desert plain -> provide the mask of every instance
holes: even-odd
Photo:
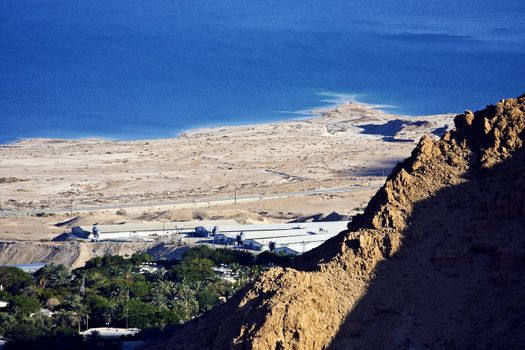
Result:
[[[314,111],[310,117],[274,123],[205,128],[188,131],[175,138],[150,140],[122,141],[99,139],[28,139],[0,146],[0,241],[50,241],[73,224],[101,224],[158,220],[181,221],[193,219],[216,219],[231,218],[243,223],[276,222],[321,218],[333,212],[345,219],[361,210],[398,162],[409,156],[415,144],[424,133],[440,137],[454,125],[452,114],[413,117],[390,114],[369,105],[349,102],[335,107]],[[55,225],[72,219],[71,225]]]

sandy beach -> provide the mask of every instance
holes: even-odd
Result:
[[[52,225],[69,217],[69,213],[52,213],[58,210],[69,210],[75,216],[85,217],[87,221],[110,222],[117,220],[186,220],[197,217],[216,218],[235,218],[242,222],[286,221],[320,213],[337,212],[342,215],[349,215],[363,207],[396,163],[408,156],[414,145],[423,134],[440,135],[453,126],[452,115],[411,117],[391,115],[367,105],[356,103],[345,103],[334,108],[317,111],[312,118],[264,124],[207,128],[188,131],[177,138],[135,141],[113,141],[97,139],[64,140],[58,139],[30,139],[0,147],[0,205],[4,218],[0,218],[0,239],[49,239],[64,230]],[[201,198],[218,198],[235,195],[277,194],[318,189],[344,188],[359,185],[355,191],[347,193],[324,194],[222,203],[195,204],[191,202]],[[190,204],[173,206],[170,202],[185,200]],[[132,208],[119,209],[130,203],[134,204]],[[10,216],[15,213],[32,215]]]

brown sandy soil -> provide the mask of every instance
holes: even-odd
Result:
[[[518,99],[508,99],[477,113],[467,112],[455,118],[456,129],[437,140],[423,137],[410,157],[396,167],[383,186],[373,197],[362,215],[355,217],[348,229],[319,247],[299,257],[291,267],[270,269],[236,297],[176,330],[170,339],[162,341],[149,349],[479,349],[522,349],[525,338],[525,200],[525,95]]]
[[[67,214],[46,214],[42,217],[31,215],[0,217],[0,240],[31,240],[35,241],[50,240],[74,226],[90,226],[96,223],[101,224],[111,224],[127,222],[162,221],[187,221],[197,219],[215,220],[224,219],[233,219],[240,223],[257,223],[286,222],[316,214],[327,214],[334,211],[342,215],[349,216],[361,212],[372,195],[377,191],[377,187],[364,187],[355,192],[303,196],[299,202],[296,198],[289,198],[269,199],[231,204],[204,206],[196,208],[179,208],[173,209],[169,206],[165,206],[103,210],[91,212],[73,212],[71,216]],[[72,220],[73,221],[58,227],[54,225]],[[348,207],[348,203],[356,203],[353,207]],[[117,216],[116,212],[122,214]]]
[[[125,220],[147,220],[163,214],[168,220],[188,220],[203,213],[212,218],[234,217],[243,222],[284,221],[321,212],[342,211],[346,216],[356,208],[363,207],[376,189],[364,187],[358,192],[310,196],[257,201],[243,203],[191,206],[149,206],[145,204],[177,200],[232,195],[237,187],[237,194],[269,194],[380,183],[398,161],[409,155],[414,143],[425,133],[442,132],[452,125],[451,116],[407,117],[390,115],[361,104],[347,103],[333,109],[317,111],[317,116],[309,119],[267,124],[212,128],[189,131],[177,138],[139,141],[112,141],[96,139],[68,140],[32,139],[0,147],[0,210],[7,211],[39,210],[49,213],[56,209],[72,209],[74,216],[79,215],[86,218],[85,223],[110,222],[117,209],[105,210],[104,206],[131,203],[145,203],[144,207],[126,209]],[[41,217],[0,218],[0,239],[48,239],[60,231],[51,225],[57,222],[67,220],[68,216],[61,214],[54,217]],[[82,211],[82,207],[101,206],[96,218]]]
[[[75,268],[84,266],[86,262],[96,256],[113,255],[130,256],[134,253],[139,251],[148,253],[152,256],[158,258],[168,258],[176,256],[180,256],[187,246],[176,244],[165,244],[154,242],[48,242],[23,241],[0,241],[0,264],[16,264],[47,263],[61,264],[69,268]]]
[[[320,111],[320,116],[312,119],[268,124],[202,129],[187,132],[178,138],[143,141],[118,142],[95,139],[69,140],[33,139],[0,147],[0,178],[11,179],[0,183],[1,207],[5,210],[32,208],[40,209],[78,207],[90,204],[140,202],[164,199],[178,199],[230,194],[238,187],[239,194],[262,193],[276,193],[326,187],[338,187],[363,182],[363,175],[381,175],[384,168],[387,172],[400,160],[408,155],[413,144],[401,142],[384,142],[380,134],[367,135],[359,134],[359,125],[372,124],[383,125],[393,120],[407,120],[406,116],[392,116],[359,104],[346,104],[330,111]],[[450,117],[426,117],[432,122],[426,126],[419,126],[420,132],[413,135],[416,142],[423,134],[452,123]],[[422,118],[412,118],[411,123]]]
[[[65,231],[61,228],[54,226],[58,221],[55,220],[61,217],[55,217],[41,218],[34,216],[18,216],[14,217],[0,217],[0,236],[2,240],[52,240],[57,235]]]

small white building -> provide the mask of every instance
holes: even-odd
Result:
[[[119,338],[125,336],[132,336],[138,334],[141,330],[137,328],[124,328],[102,327],[97,328],[91,328],[87,330],[79,333],[81,335],[86,337],[95,335],[102,338],[109,339],[114,339]]]
[[[157,264],[153,263],[143,263],[139,265],[139,273],[142,274],[148,273],[152,274],[162,270]]]
[[[35,315],[39,315],[50,318],[51,317],[54,315],[54,312],[50,310],[45,308],[41,308],[40,310],[35,313],[28,314],[31,318],[35,316]]]
[[[0,350],[4,349],[6,346],[8,342],[7,341],[7,340],[1,337],[0,338]]]
[[[325,233],[323,234],[312,234],[300,236],[283,237],[273,238],[265,238],[249,239],[244,242],[244,247],[259,251],[271,250],[269,245],[274,244],[274,251],[279,252],[284,252],[292,254],[301,254],[313,249],[322,244],[327,240],[337,235],[337,233]]]

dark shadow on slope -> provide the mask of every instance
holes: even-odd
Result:
[[[344,215],[339,213],[335,211],[332,211],[332,212],[328,214],[322,213],[317,213],[309,216],[301,217],[297,219],[288,222],[293,223],[316,222],[321,222],[344,221],[351,221],[352,217],[348,215]]]
[[[386,136],[381,139],[386,142],[401,143],[412,143],[415,141],[411,139],[403,139],[397,138],[390,136]]]
[[[385,161],[384,166],[370,167],[362,167],[351,170],[347,173],[349,177],[356,177],[377,176],[382,176],[384,177],[389,176],[396,164],[395,162],[387,164]]]
[[[257,297],[250,300],[243,305],[239,306],[243,297],[250,289],[253,285],[248,285],[233,296],[227,303],[221,304],[206,312],[197,318],[182,325],[178,328],[177,332],[164,334],[160,338],[147,339],[148,343],[145,348],[151,350],[170,350],[199,349],[222,349],[233,348],[229,345],[236,336],[237,336],[244,325],[249,321],[258,329],[264,322],[265,316],[270,310],[266,308],[262,310],[259,309],[255,312],[262,300],[270,299],[276,292],[260,293]],[[177,339],[179,332],[183,332],[185,336],[181,339]],[[236,343],[237,348],[239,348],[240,343]],[[169,336],[175,336],[175,339]]]
[[[525,180],[525,156],[523,150],[514,153],[512,158],[489,170],[479,171],[480,155],[473,156],[469,173],[465,175],[465,183],[449,187],[415,204],[407,221],[408,227],[404,232],[403,244],[396,254],[378,265],[366,293],[347,316],[329,347],[331,349],[411,349],[517,348],[525,342]],[[266,289],[251,289],[261,294],[250,296],[248,303],[238,306],[246,289],[224,304],[183,326],[168,343],[157,345],[156,349],[219,349],[228,348],[249,349],[252,335],[264,324],[267,315],[280,316],[280,310],[272,314],[267,300],[277,293],[274,285]],[[319,270],[319,262],[330,260],[340,253],[345,237],[344,233],[329,240],[319,247],[299,257],[293,268],[305,271]],[[458,140],[466,140],[470,150],[482,150],[489,141],[476,123],[483,121],[483,114],[498,115],[490,108],[476,113],[473,127],[461,126],[451,135]],[[371,216],[377,213],[387,194],[380,190],[371,200],[364,214],[356,217],[350,225],[350,230],[371,228]],[[419,174],[429,181],[433,179],[434,170],[431,166]],[[413,162],[415,157],[411,157],[395,168],[394,173]],[[350,240],[346,248],[357,250],[360,244],[359,240]],[[467,120],[464,114],[455,118],[461,124]],[[383,234],[386,230],[369,231],[365,234]],[[312,320],[304,319],[305,327],[318,326],[309,324]],[[282,348],[282,343],[277,341],[275,349]],[[278,280],[280,275],[266,276]],[[289,328],[285,332],[295,331]]]
[[[393,140],[392,142],[402,142],[403,140],[394,139],[397,133],[401,131],[405,126],[412,126],[417,127],[425,125],[426,121],[417,121],[411,122],[404,120],[397,119],[395,120],[391,120],[386,123],[382,124],[368,124],[358,125],[359,128],[363,129],[362,134],[375,135],[379,135],[384,136],[384,141]],[[412,142],[411,140],[407,142]]]
[[[391,173],[393,168],[402,160],[398,158],[389,158],[387,159],[382,159],[381,161],[374,163],[374,166],[357,166],[342,170],[338,171],[336,175],[348,177],[363,176],[387,176]]]
[[[440,128],[437,128],[432,131],[432,134],[436,136],[441,137],[447,132],[449,128],[448,125],[446,125]]]
[[[54,224],[54,226],[59,227],[69,227],[76,223],[79,219],[79,218],[80,217],[76,216],[72,218],[65,221],[64,221]]]
[[[379,135],[393,137],[400,131],[401,131],[404,126],[408,124],[408,122],[401,120],[397,119],[395,120],[391,120],[384,124],[367,124],[359,125],[358,127],[364,130],[360,134]]]
[[[396,254],[378,265],[375,276],[366,293],[349,314],[328,349],[448,349],[493,348],[518,349],[525,343],[525,153],[523,149],[513,154],[512,158],[488,170],[474,170],[467,175],[468,182],[442,190],[434,196],[416,204],[405,231],[402,246]],[[328,249],[335,248],[335,238]]]

